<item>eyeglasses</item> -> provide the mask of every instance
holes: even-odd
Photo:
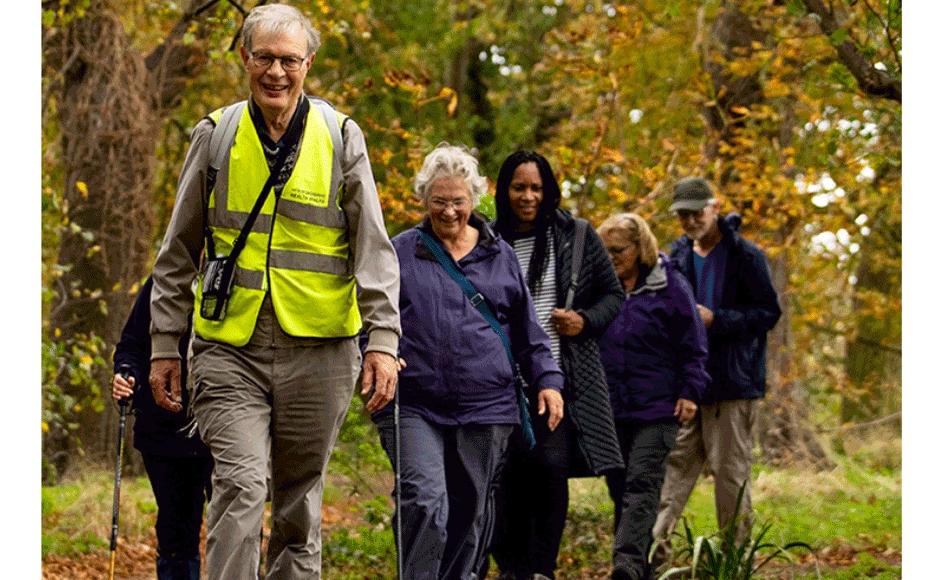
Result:
[[[617,255],[621,254],[629,249],[637,246],[637,243],[629,243],[622,246],[605,246],[606,251],[611,255]]]
[[[457,211],[461,211],[470,205],[470,200],[466,198],[460,198],[452,200],[447,200],[439,198],[431,198],[429,202],[431,208],[437,211],[441,211],[445,210],[449,207],[453,207]]]
[[[264,53],[250,53],[251,60],[257,69],[261,70],[265,70],[271,67],[275,61],[279,61],[282,69],[288,72],[295,72],[301,69],[306,57],[286,56],[276,56]]]
[[[703,217],[705,213],[705,208],[696,211],[690,210],[676,210],[673,214],[680,220],[695,219],[699,219]]]

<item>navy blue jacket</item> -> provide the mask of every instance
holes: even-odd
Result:
[[[139,292],[114,353],[114,370],[116,374],[122,364],[130,365],[132,375],[135,379],[135,392],[132,400],[134,416],[134,447],[143,453],[176,457],[209,457],[209,451],[197,434],[190,438],[179,432],[188,422],[189,393],[186,387],[187,373],[186,363],[190,331],[185,332],[179,342],[181,361],[181,392],[183,409],[175,414],[156,405],[149,382],[151,348],[150,325],[151,320],[150,305],[152,278],[148,278]]]
[[[408,364],[399,377],[399,399],[401,408],[411,410],[433,423],[444,425],[484,424],[519,424],[519,415],[513,373],[501,341],[487,322],[420,240],[415,227],[396,236],[392,241],[398,256],[401,275],[400,306],[402,329],[399,354]],[[513,249],[482,220],[472,214],[469,224],[480,231],[479,241],[470,253],[457,262],[457,266],[486,299],[511,341],[514,358],[528,384],[543,388],[563,389],[564,377],[551,356],[548,336],[538,324],[533,303]],[[433,236],[428,219],[416,227]]]
[[[741,221],[736,213],[718,217],[718,226],[722,234],[721,244],[726,244],[727,258],[720,296],[715,297],[717,307],[714,312],[714,321],[707,331],[709,355],[707,369],[712,380],[705,402],[740,399],[763,398],[766,388],[766,336],[781,316],[776,292],[772,286],[769,269],[764,254],[757,246],[741,237],[738,232]],[[696,280],[693,262],[693,241],[685,235],[673,243],[672,256],[678,267],[695,289]]]
[[[673,418],[676,400],[683,398],[699,403],[705,393],[708,377],[705,368],[707,357],[707,342],[704,326],[698,314],[690,285],[665,255],[661,255],[658,264],[652,269],[642,266],[635,288],[627,294],[626,301],[600,341],[600,348],[610,394],[611,406],[616,420],[651,422]]]

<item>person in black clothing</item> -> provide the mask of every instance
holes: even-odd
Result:
[[[566,375],[564,419],[553,432],[546,427],[544,417],[533,414],[537,445],[532,452],[525,449],[520,437],[511,441],[497,497],[497,526],[491,552],[504,578],[553,578],[568,507],[568,478],[604,474],[623,467],[597,342],[619,310],[626,297],[602,242],[592,227],[559,207],[561,191],[547,159],[532,151],[517,151],[504,160],[497,179],[495,201],[497,212],[494,229],[513,246],[532,294],[539,322],[551,338],[552,354]],[[567,295],[571,287],[576,223],[581,221],[585,230],[579,276],[572,303],[566,309]]]
[[[152,281],[149,277],[139,293],[115,350],[112,396],[116,401],[132,396],[134,423],[134,446],[141,454],[157,505],[156,535],[157,539],[156,571],[158,580],[198,580],[200,576],[199,542],[204,503],[211,493],[212,460],[208,449],[194,432],[188,418],[188,394],[186,388],[182,390],[183,413],[173,413],[156,406],[148,380],[151,350],[150,327],[150,301]],[[186,384],[186,357],[190,334],[187,330],[179,344],[181,359],[181,383]],[[124,368],[130,371],[126,381],[120,373]]]

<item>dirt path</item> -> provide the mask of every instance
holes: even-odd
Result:
[[[107,550],[73,557],[49,556],[43,560],[42,571],[42,580],[72,580],[99,579],[108,577],[110,555]],[[155,573],[155,561],[156,555],[155,540],[141,542],[120,543],[116,554],[115,567],[115,577],[124,580],[153,580]]]
[[[42,580],[97,580],[108,577],[110,554],[107,550],[71,557],[59,556],[48,556],[42,560]],[[153,536],[146,538],[121,539],[118,546],[115,563],[115,580],[152,580],[155,576],[156,540]],[[352,526],[361,522],[361,515],[351,511],[348,505],[323,505],[322,524],[324,530],[337,526]],[[270,534],[268,526],[270,509],[266,509],[264,536],[262,543],[262,553],[266,548],[266,541]],[[204,562],[206,524],[202,528],[201,551]],[[201,578],[206,578],[205,570]]]

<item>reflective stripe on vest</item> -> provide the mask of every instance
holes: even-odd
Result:
[[[250,339],[266,292],[270,291],[276,317],[286,333],[293,336],[330,338],[352,336],[358,333],[361,323],[356,297],[356,286],[351,271],[345,214],[339,206],[342,191],[341,150],[342,144],[337,113],[323,101],[311,100],[298,156],[291,174],[279,197],[269,196],[255,222],[237,262],[232,294],[223,321],[208,321],[200,317],[201,291],[197,288],[194,327],[201,338],[242,346]],[[218,255],[228,254],[270,172],[262,146],[247,107],[242,107],[231,145],[221,148],[215,185],[209,199],[207,219]],[[218,123],[221,114],[218,110],[209,116]]]

